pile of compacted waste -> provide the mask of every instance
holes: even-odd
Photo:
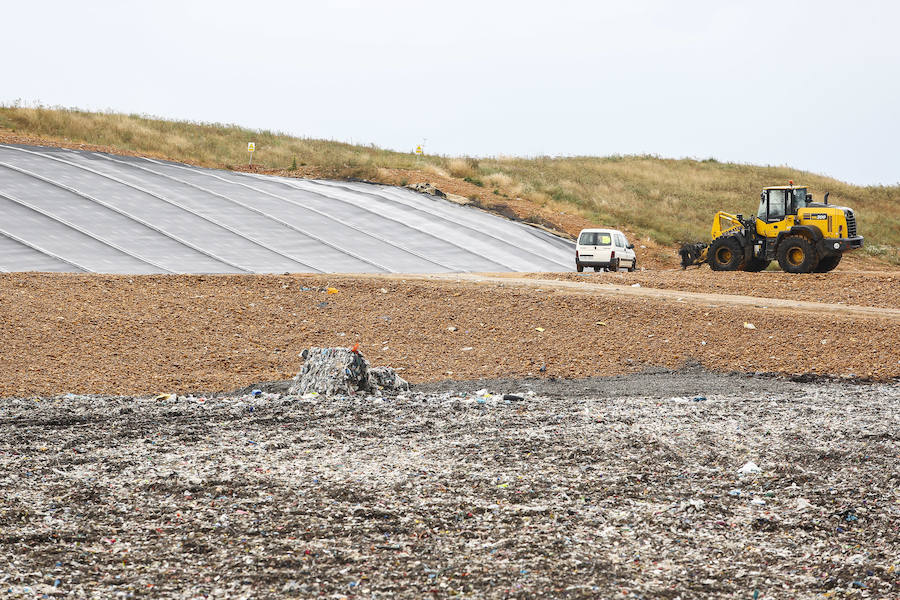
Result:
[[[409,384],[390,367],[372,367],[357,348],[324,348],[312,347],[302,351],[301,356],[305,362],[289,388],[289,394],[296,394],[300,395],[313,392],[327,396],[401,392],[409,389]]]

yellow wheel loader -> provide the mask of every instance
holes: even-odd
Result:
[[[821,203],[815,203],[806,186],[794,186],[793,181],[787,186],[765,187],[760,196],[759,210],[755,218],[744,219],[743,215],[719,211],[714,218],[711,234],[711,243],[685,244],[680,250],[682,268],[708,263],[714,271],[761,271],[767,268],[771,261],[776,260],[783,271],[793,273],[828,272],[837,267],[845,251],[863,247],[863,237],[858,235],[854,212],[849,208],[828,204],[828,192]]]

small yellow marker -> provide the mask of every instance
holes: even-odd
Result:
[[[248,142],[248,146],[247,149],[250,158],[249,163],[252,167],[252,158],[253,154],[255,151],[255,143],[253,142]]]

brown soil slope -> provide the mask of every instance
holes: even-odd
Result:
[[[695,360],[714,370],[764,371],[850,375],[884,380],[900,376],[900,329],[894,285],[867,299],[871,309],[850,314],[833,310],[826,303],[799,311],[759,304],[729,304],[702,297],[673,298],[631,294],[597,293],[577,286],[554,288],[533,282],[484,282],[360,276],[143,276],[1,274],[0,285],[0,396],[79,392],[144,394],[165,391],[211,391],[233,389],[256,382],[288,378],[300,368],[299,352],[307,346],[352,346],[355,342],[372,362],[397,367],[411,382],[501,377],[573,377],[634,372],[655,365],[673,367]]]

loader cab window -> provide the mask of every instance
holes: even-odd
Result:
[[[790,214],[797,214],[798,209],[806,207],[810,200],[808,196],[806,188],[796,188],[792,190],[793,201]]]
[[[767,190],[768,208],[766,217],[759,216],[768,222],[776,222],[785,219],[785,204],[788,190],[778,189]],[[763,213],[764,208],[761,204],[760,213]],[[764,199],[763,204],[766,203]]]

